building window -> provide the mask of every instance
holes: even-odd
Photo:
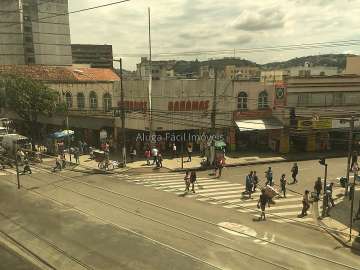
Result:
[[[65,95],[65,100],[67,108],[72,108],[73,103],[72,102],[72,96],[70,92],[67,92]]]
[[[110,94],[109,93],[105,93],[103,96],[103,107],[105,112],[109,112],[111,110],[112,106],[112,98]]]
[[[266,91],[263,91],[259,94],[258,99],[258,109],[264,109],[268,108],[268,95]]]
[[[238,110],[241,111],[247,110],[247,103],[248,97],[246,93],[244,92],[240,92],[238,96]]]
[[[90,94],[89,98],[90,102],[90,109],[94,110],[97,109],[98,105],[98,102],[96,93],[92,91]]]
[[[77,103],[78,109],[84,109],[85,107],[85,97],[83,93],[78,93],[77,96]]]

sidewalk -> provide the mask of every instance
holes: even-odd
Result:
[[[226,162],[225,166],[228,167],[243,166],[257,164],[265,164],[281,162],[286,162],[318,159],[324,156],[328,158],[333,157],[342,157],[346,154],[337,152],[325,153],[295,153],[284,155],[273,153],[248,153],[243,152],[241,153],[231,153],[226,156]],[[188,169],[195,170],[201,170],[200,162],[204,159],[198,155],[194,155],[191,162],[187,162],[187,156],[183,156],[183,166],[181,156],[172,159],[165,156],[163,160],[163,168],[172,171],[184,171]],[[143,169],[147,170],[154,169],[154,165],[147,166],[145,158],[137,158],[132,163],[129,157],[125,168],[118,168],[112,171],[119,172],[123,172],[132,169]],[[74,165],[74,170],[78,170],[87,171],[91,170],[100,171],[98,168],[98,162],[89,159],[89,155],[82,155],[80,158],[80,165]],[[121,157],[116,154],[112,154],[109,159],[120,161]],[[67,154],[66,158],[69,162],[69,157]],[[72,156],[72,162],[75,162],[74,158]]]
[[[324,226],[324,227],[329,229],[328,232],[340,241],[345,245],[354,249],[360,252],[360,239],[359,235],[360,227],[360,220],[353,221],[352,235],[352,239],[350,242],[350,216],[351,202],[348,197],[344,197],[344,192],[337,194],[333,194],[335,202],[335,206],[330,211],[330,216],[319,220],[320,225]],[[355,218],[357,212],[359,207],[360,193],[360,187],[357,183],[354,199],[355,197],[353,214]],[[319,212],[321,215],[321,208]],[[319,205],[319,207],[323,205]]]

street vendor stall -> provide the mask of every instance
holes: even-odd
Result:
[[[65,145],[72,141],[73,141],[74,135],[75,132],[71,130],[65,130],[61,131],[55,132],[48,136],[46,144],[47,145],[48,153],[53,154],[57,154],[62,151],[65,150]]]

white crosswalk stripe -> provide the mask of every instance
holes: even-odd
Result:
[[[130,177],[127,181],[153,188],[160,191],[170,192],[183,197],[189,197],[196,200],[207,203],[221,206],[228,209],[233,209],[238,212],[251,214],[255,219],[259,217],[260,211],[257,207],[258,202],[261,192],[258,190],[252,194],[250,199],[245,192],[245,186],[241,183],[235,183],[219,179],[208,177],[198,177],[195,186],[196,192],[194,195],[192,192],[184,193],[185,186],[184,179],[184,174],[176,173],[153,173]],[[311,215],[312,209],[308,209],[308,215],[302,218],[298,217],[302,209],[302,195],[288,192],[286,198],[278,197],[274,198],[274,203],[270,207],[266,207],[267,219],[280,223],[307,222],[313,223],[315,218]]]
[[[7,168],[0,171],[0,176],[16,175],[17,173],[15,168],[11,169],[12,168]],[[39,173],[43,172],[39,169],[31,167],[31,170],[33,174],[35,173]],[[19,168],[19,172],[20,174],[24,171],[23,170],[22,168]],[[27,172],[26,174],[28,174]]]

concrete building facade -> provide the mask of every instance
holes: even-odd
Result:
[[[166,61],[152,61],[151,64],[152,79],[155,80],[165,80],[171,78],[175,75],[174,72],[174,65],[176,64],[176,60],[170,60]],[[148,57],[142,57],[140,62],[137,66],[137,75],[139,79],[144,80],[148,80],[150,76],[150,61],[146,58]]]
[[[244,66],[226,65],[224,68],[224,77],[227,79],[247,79],[260,78],[260,70],[258,67]]]
[[[337,67],[323,66],[313,66],[309,63],[307,62],[303,65],[305,66],[300,66],[292,67],[288,68],[290,78],[291,77],[302,77],[321,76],[334,76],[340,73]]]
[[[360,77],[356,75],[338,75],[326,77],[322,76],[306,78],[302,78],[298,77],[289,79],[286,84],[286,106],[277,108],[275,112],[284,124],[284,132],[288,135],[284,140],[289,140],[289,151],[326,151],[330,149],[346,149],[348,144],[348,139],[349,123],[345,123],[340,119],[348,119],[353,115],[357,115],[360,110]],[[359,123],[355,125],[357,129],[360,128]]]
[[[120,78],[110,69],[83,68],[61,67],[53,67],[37,65],[0,65],[0,78],[2,74],[11,74],[24,77],[29,77],[35,80],[41,81],[51,89],[57,91],[59,95],[59,101],[63,101],[66,105],[66,113],[59,113],[55,114],[51,117],[42,116],[38,119],[43,125],[43,130],[44,138],[52,132],[65,128],[65,120],[66,114],[69,116],[69,127],[74,130],[77,137],[84,139],[91,145],[98,145],[99,141],[99,134],[101,130],[107,130],[109,137],[117,138],[114,118],[112,112],[112,108],[116,106],[120,94],[117,89]],[[18,116],[5,108],[1,113],[12,119],[20,120]]]
[[[344,72],[346,74],[353,74],[360,75],[360,56],[349,56],[347,57],[346,68]]]
[[[72,54],[72,58],[73,64],[78,65],[88,65],[93,68],[113,68],[113,52],[112,45],[104,45],[82,44],[71,44]]]
[[[69,15],[53,16],[59,14],[66,14],[68,11],[68,0],[52,0],[48,1],[42,0],[2,0],[0,3],[0,9],[2,13],[0,17],[0,64],[32,64],[62,66],[70,66],[72,63],[69,20]]]

